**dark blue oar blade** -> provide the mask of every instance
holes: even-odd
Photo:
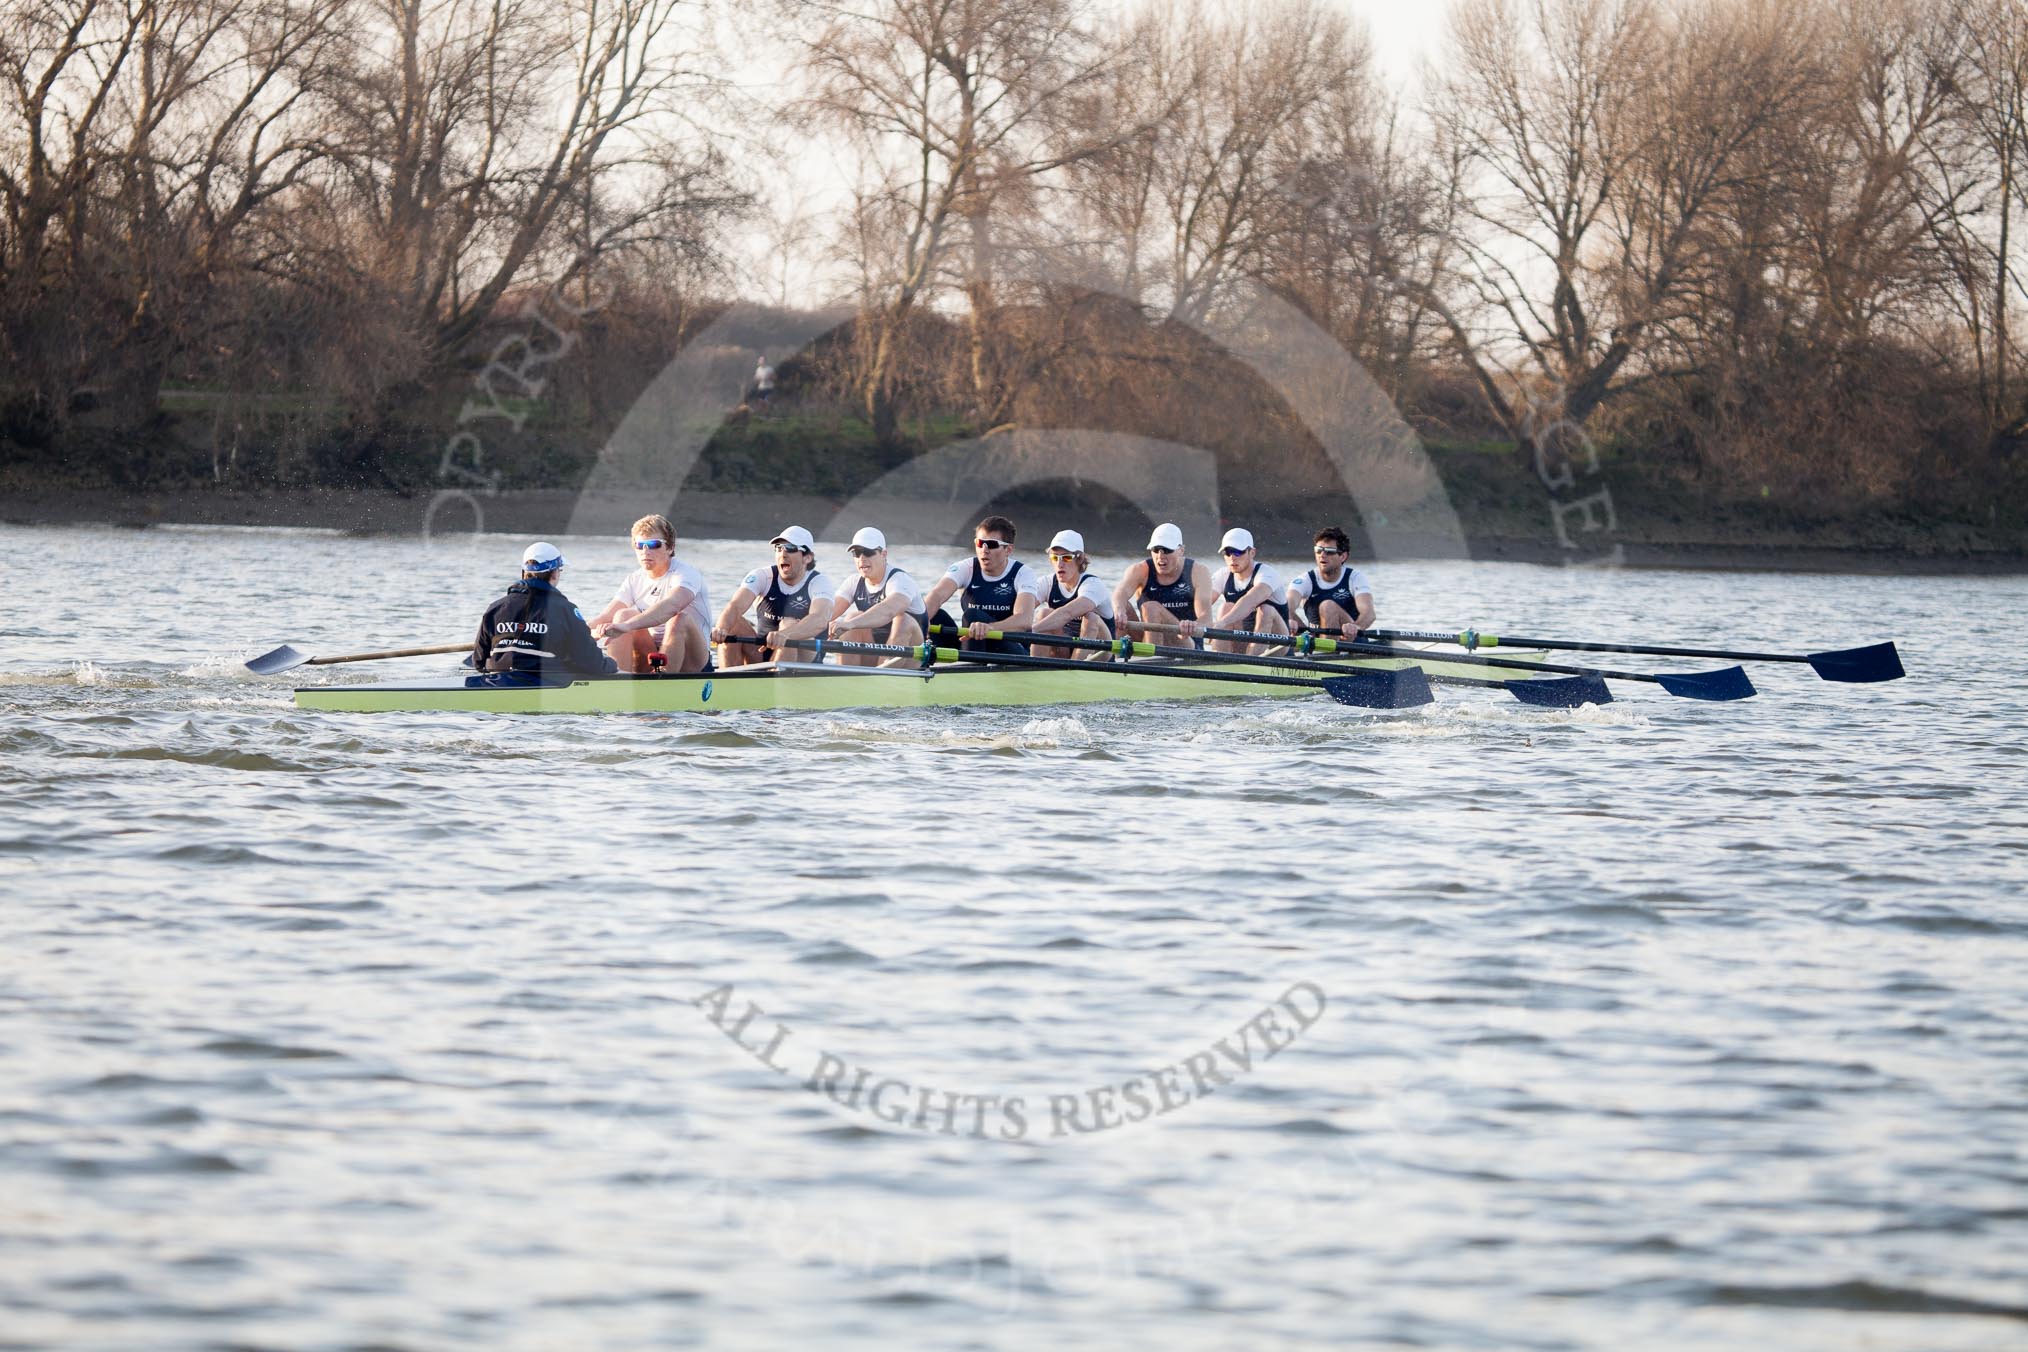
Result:
[[[1657,674],[1656,680],[1668,693],[1679,697],[1711,701],[1733,701],[1752,697],[1757,693],[1742,666],[1734,666],[1709,672],[1680,674]]]
[[[257,674],[268,675],[291,669],[308,661],[311,655],[300,652],[287,644],[248,661],[244,664],[248,670]]]
[[[1323,678],[1324,689],[1333,699],[1343,704],[1364,708],[1387,709],[1416,707],[1432,703],[1435,698],[1425,673],[1417,666],[1402,669],[1366,670]]]
[[[1873,683],[1898,679],[1906,674],[1894,643],[1890,641],[1856,648],[1811,654],[1807,660],[1819,676],[1826,681],[1850,683]]]
[[[1576,708],[1587,703],[1604,704],[1612,702],[1613,698],[1603,679],[1595,676],[1574,676],[1561,678],[1513,680],[1504,682],[1505,688],[1524,703],[1540,707],[1561,708]]]

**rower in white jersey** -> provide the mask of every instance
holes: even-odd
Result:
[[[698,672],[710,664],[708,587],[698,569],[674,556],[675,530],[668,517],[657,514],[640,518],[631,529],[632,544],[640,566],[624,579],[611,601],[589,623],[620,671],[636,673],[653,669],[659,656],[663,670],[673,673]]]
[[[837,591],[832,603],[831,637],[851,642],[911,646],[923,643],[927,622],[921,588],[905,570],[890,565],[884,533],[870,525],[856,532],[849,547],[857,575]],[[839,658],[844,665],[873,665],[882,660],[873,654],[845,653]],[[881,664],[894,666],[915,665],[913,658],[891,657]]]
[[[1214,600],[1211,626],[1220,629],[1285,635],[1289,633],[1283,584],[1272,566],[1259,562],[1253,536],[1243,528],[1228,529],[1220,544],[1224,566],[1211,577]],[[1269,644],[1247,644],[1237,640],[1212,640],[1208,646],[1217,651],[1264,655],[1281,649]]]
[[[784,640],[821,638],[830,626],[834,588],[829,579],[815,568],[813,536],[801,526],[788,527],[774,538],[775,564],[750,571],[719,616],[713,639],[721,644],[719,663],[724,668],[768,660],[795,660],[800,654],[783,646]],[[757,636],[766,639],[765,645],[730,641]]]
[[[1376,617],[1371,586],[1363,573],[1349,564],[1349,536],[1334,524],[1317,531],[1313,541],[1314,568],[1295,577],[1286,589],[1293,628],[1353,639],[1362,631],[1373,627]]]
[[[1123,628],[1134,618],[1156,625],[1178,625],[1184,638],[1195,641],[1211,615],[1213,600],[1210,569],[1184,555],[1181,528],[1170,522],[1156,526],[1147,545],[1148,559],[1129,566],[1112,595],[1117,617]],[[1175,643],[1175,638],[1167,630],[1151,630],[1144,635],[1149,641]]]
[[[1035,632],[1060,633],[1068,637],[1111,640],[1115,635],[1113,602],[1104,584],[1089,572],[1089,562],[1080,532],[1067,529],[1059,532],[1051,541],[1047,553],[1053,570],[1043,606],[1030,623]],[[1107,660],[1109,653],[1039,643],[1032,649],[1035,656]]]
[[[986,639],[989,630],[1026,631],[1042,599],[1043,585],[1040,575],[1013,558],[1015,524],[1005,516],[993,515],[983,518],[973,530],[974,557],[951,565],[925,598],[926,611],[934,618],[952,594],[961,594],[961,623],[967,632],[961,646],[972,651],[1026,654],[1026,645],[1012,641]]]

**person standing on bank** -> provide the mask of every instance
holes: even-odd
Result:
[[[1333,524],[1318,530],[1313,539],[1314,568],[1296,576],[1289,585],[1287,595],[1293,627],[1336,637],[1353,638],[1374,626],[1376,615],[1370,584],[1362,572],[1349,565],[1349,536]]]
[[[993,515],[980,520],[973,533],[974,558],[953,563],[925,597],[925,609],[934,620],[946,600],[961,592],[961,622],[969,630],[961,646],[973,651],[1027,654],[1027,646],[1015,641],[986,639],[989,630],[1026,630],[1042,599],[1043,583],[1040,577],[1012,557],[1016,525],[1005,516]]]
[[[776,385],[776,371],[767,361],[763,352],[758,358],[754,376],[754,401],[759,410],[765,411],[770,408],[772,396]]]
[[[590,621],[593,630],[624,673],[650,670],[652,655],[660,653],[667,673],[701,672],[710,662],[708,588],[699,570],[674,556],[675,531],[670,519],[660,514],[643,517],[631,527],[632,544],[640,566],[625,578],[611,601]]]
[[[784,640],[822,638],[830,624],[834,586],[815,566],[813,536],[801,526],[790,526],[774,538],[775,563],[750,572],[720,614],[712,640],[721,644],[718,666],[731,667],[793,655]],[[764,645],[729,641],[739,638],[763,637]]]
[[[1173,523],[1162,523],[1153,530],[1147,546],[1148,559],[1128,566],[1112,597],[1116,615],[1123,628],[1130,624],[1129,615],[1144,623],[1178,626],[1182,637],[1195,641],[1208,621],[1215,597],[1209,567],[1184,556],[1181,529]],[[1167,630],[1146,631],[1145,638],[1155,642],[1174,642]]]
[[[1091,573],[1081,533],[1068,529],[1058,532],[1047,549],[1053,571],[1043,607],[1031,621],[1032,630],[1088,639],[1111,640],[1116,636],[1113,601],[1103,583]],[[1033,655],[1048,657],[1110,660],[1110,654],[1096,650],[1073,649],[1066,646],[1036,644]]]
[[[904,570],[890,565],[883,532],[869,525],[855,533],[849,548],[858,576],[837,591],[832,604],[831,637],[851,642],[911,646],[922,644],[928,624],[920,585]],[[843,665],[873,665],[880,660],[876,655],[850,653],[839,656]],[[895,666],[914,665],[913,658],[891,657],[884,664]]]
[[[617,666],[599,647],[581,613],[555,585],[566,560],[555,545],[536,541],[523,551],[520,580],[488,608],[480,624],[471,660],[476,671],[491,674],[509,673],[541,678],[583,674],[611,674]]]
[[[1259,562],[1252,533],[1240,527],[1228,530],[1220,543],[1224,566],[1211,577],[1216,602],[1211,619],[1213,628],[1285,635],[1289,633],[1284,587],[1272,566]],[[1212,640],[1208,646],[1217,651],[1262,655],[1276,650],[1266,644],[1247,644],[1237,640]]]

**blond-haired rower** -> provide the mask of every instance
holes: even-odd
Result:
[[[1082,536],[1078,531],[1066,529],[1057,533],[1047,549],[1053,573],[1042,607],[1031,622],[1031,630],[1087,639],[1109,640],[1115,637],[1113,600],[1102,582],[1091,574]],[[1109,655],[1103,651],[1037,644],[1032,650],[1036,656],[1106,660]]]
[[[698,569],[674,556],[675,530],[668,517],[656,513],[639,519],[629,531],[639,567],[624,579],[611,601],[590,623],[621,672],[640,672],[651,667],[651,654],[662,653],[669,673],[702,671],[710,659],[708,588]]]

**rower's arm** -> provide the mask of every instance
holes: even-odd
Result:
[[[716,632],[722,634],[753,605],[756,597],[752,589],[743,585],[738,589],[719,614],[715,623]]]
[[[878,627],[899,616],[905,610],[908,598],[899,592],[893,592],[862,612],[851,613],[851,599],[845,595],[835,598],[830,628],[838,633]]]
[[[493,639],[492,612],[490,608],[480,621],[471,660],[475,671],[482,673],[486,671]]]
[[[1272,591],[1265,582],[1256,582],[1250,589],[1235,600],[1220,614],[1216,616],[1221,626],[1240,626],[1272,597]]]
[[[1373,627],[1376,620],[1376,611],[1372,594],[1368,592],[1356,593],[1356,620],[1359,628],[1362,632]]]
[[[1292,581],[1287,587],[1285,599],[1289,610],[1289,626],[1292,634],[1299,633],[1308,627],[1306,614],[1303,608],[1305,597],[1296,582]]]
[[[613,627],[616,632],[626,632],[651,628],[662,623],[689,605],[695,598],[695,593],[687,587],[680,587],[647,610]]]
[[[783,622],[777,630],[775,636],[782,639],[822,638],[830,627],[831,617],[827,608],[814,603],[809,612],[800,618]]]
[[[1204,563],[1194,564],[1192,576],[1196,617],[1201,622],[1208,622],[1218,598],[1212,585],[1210,570]]]
[[[600,611],[588,620],[588,624],[595,630],[600,626],[609,622],[624,608],[621,601],[615,597]]]
[[[1039,608],[1029,623],[1036,630],[1046,632],[1053,623],[1063,622],[1063,632],[1067,635],[1073,634],[1074,622],[1079,622],[1084,615],[1097,609],[1096,602],[1081,593],[1073,596],[1058,607],[1052,608],[1046,606]]]
[[[1013,610],[1009,616],[997,626],[1003,631],[1029,631],[1037,608],[1037,599],[1033,593],[1023,591],[1017,594]]]
[[[1138,563],[1126,569],[1113,594],[1113,602],[1116,616],[1121,620],[1138,613],[1131,600],[1140,589],[1146,575],[1147,563]]]
[[[958,583],[946,574],[936,582],[924,598],[925,611],[933,618],[946,601],[958,590]]]

